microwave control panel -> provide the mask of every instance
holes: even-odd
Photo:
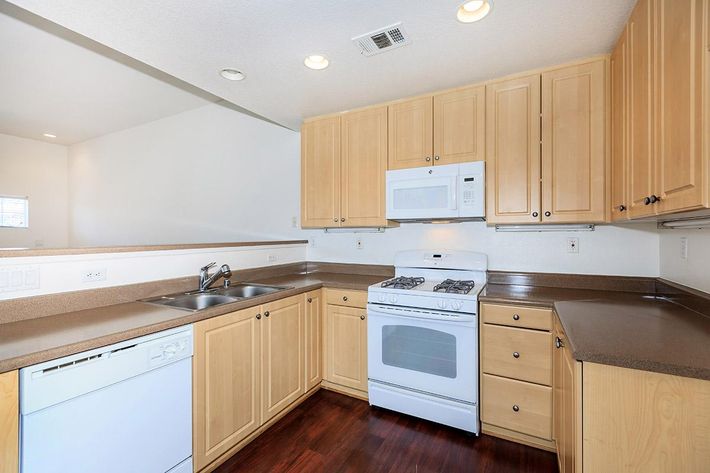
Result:
[[[460,173],[458,177],[458,195],[460,206],[459,217],[477,217],[485,215],[484,202],[485,204],[485,174],[482,162],[460,164]]]

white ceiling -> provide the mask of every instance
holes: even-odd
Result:
[[[68,145],[151,121],[210,103],[208,99],[193,94],[107,57],[7,14],[6,9],[0,8],[0,109],[0,133]],[[44,137],[43,132],[58,135],[55,139]]]
[[[70,2],[38,0],[12,0],[20,6],[247,109],[289,127],[297,128],[303,118],[487,79],[610,51],[636,0],[494,0],[493,12],[480,23],[460,24],[454,15],[462,0],[215,0],[210,2],[187,0],[74,0]],[[401,20],[413,44],[376,56],[362,57],[350,38]],[[331,60],[330,68],[315,72],[302,66],[305,55],[321,52]],[[236,67],[248,75],[243,82],[228,82],[217,74],[223,67]]]

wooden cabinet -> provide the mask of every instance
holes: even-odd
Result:
[[[322,365],[323,363],[322,351],[323,333],[323,299],[321,290],[307,292],[304,296],[305,298],[305,380],[306,392],[322,383],[323,371]]]
[[[341,120],[342,159],[341,157],[342,186],[340,226],[352,227],[385,226],[387,222],[385,216],[385,180],[387,165],[387,107],[379,107],[343,114]]]
[[[558,320],[556,318],[554,332],[555,342],[553,396],[554,409],[554,437],[557,450],[560,473],[566,473],[581,472],[582,451],[581,447],[582,437],[582,368],[581,363],[574,359],[568,346],[566,337]],[[588,470],[592,471],[618,471],[616,470]]]
[[[489,434],[550,450],[555,449],[552,440],[552,368],[552,345],[551,341],[552,317],[551,310],[498,304],[481,304],[481,337],[480,341],[481,377],[481,416],[483,432]]]
[[[628,163],[628,125],[629,121],[628,98],[628,50],[627,31],[625,30],[612,53],[610,60],[611,108],[611,161],[610,177],[611,183],[610,187],[611,197],[611,220],[616,221],[628,219],[629,213],[629,207],[627,191]]]
[[[525,77],[493,83],[486,86],[486,162],[487,222],[492,224],[521,223],[535,223],[540,221],[540,86],[540,75],[533,75]]]
[[[19,470],[19,390],[18,371],[13,371],[0,374],[0,473],[17,473]]]
[[[266,422],[305,393],[305,377],[304,372],[305,350],[304,343],[305,305],[303,296],[299,295],[271,302],[262,306],[261,337],[262,423]]]
[[[261,424],[260,372],[261,368],[260,331],[260,306],[194,323],[193,392],[193,451],[195,471],[199,471],[217,459],[257,429]]]
[[[303,228],[361,227],[373,227],[391,225],[385,218],[385,175],[387,167],[387,107],[383,106],[305,122],[302,128],[301,171],[301,224]]]
[[[341,188],[341,168],[340,117],[331,117],[304,123],[301,132],[301,223],[302,227],[322,227],[337,226],[340,218]]]
[[[388,170],[485,160],[485,90],[484,86],[474,86],[449,91],[429,96],[396,103],[389,106],[389,147]]]
[[[325,380],[330,384],[352,390],[361,396],[367,396],[367,314],[366,307],[351,307],[328,303],[326,307],[325,322]],[[332,300],[331,290],[326,289],[326,300]]]
[[[542,222],[549,223],[604,222],[606,218],[606,163],[607,153],[606,136],[607,132],[606,81],[607,60],[602,59],[543,72],[542,77]]]

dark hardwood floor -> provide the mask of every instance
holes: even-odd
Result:
[[[485,435],[477,438],[455,429],[386,410],[371,407],[365,402],[324,390],[320,390],[217,469],[215,473],[258,472],[380,472],[384,473],[475,472],[515,473],[526,472],[537,473],[558,472],[554,454]]]

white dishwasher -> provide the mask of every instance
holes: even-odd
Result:
[[[192,473],[192,326],[184,326],[20,369],[21,473]]]

